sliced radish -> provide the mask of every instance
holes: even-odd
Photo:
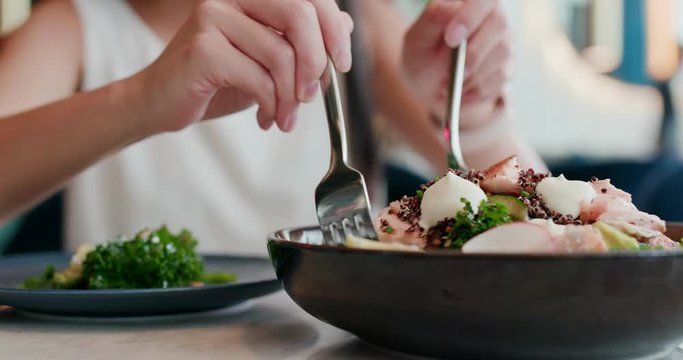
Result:
[[[520,253],[552,253],[556,251],[557,247],[555,241],[548,230],[541,226],[529,223],[519,222],[498,226],[476,236],[467,242],[462,248],[463,253],[513,254]]]

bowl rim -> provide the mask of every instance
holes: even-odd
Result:
[[[648,260],[664,258],[683,258],[683,247],[679,250],[647,250],[631,251],[627,250],[603,252],[584,252],[553,254],[493,254],[465,254],[457,250],[433,250],[421,252],[392,250],[358,249],[338,246],[307,244],[294,241],[287,238],[286,233],[305,231],[318,231],[320,226],[314,225],[285,228],[269,233],[267,237],[268,244],[274,243],[286,247],[308,252],[345,254],[349,255],[354,254],[374,256],[390,256],[410,258],[433,259],[483,260],[569,260],[573,261],[580,260],[628,260],[639,259]],[[667,223],[667,225],[683,227],[683,223]]]

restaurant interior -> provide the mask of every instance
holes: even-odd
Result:
[[[683,77],[680,71],[680,46],[683,36],[683,6],[675,0],[522,0],[502,2],[513,34],[512,74],[507,92],[513,119],[522,134],[540,154],[554,173],[577,179],[611,178],[614,184],[632,194],[635,206],[671,221],[683,221],[683,211],[680,207],[683,195],[678,186],[683,170],[681,166],[683,127],[679,126],[683,101]],[[349,110],[356,116],[349,116],[350,142],[356,165],[371,181],[373,203],[380,205],[412,191],[416,186],[435,175],[428,163],[406,145],[399,135],[384,125],[387,121],[371,114],[364,83],[356,70],[347,76],[352,79],[347,94]],[[57,250],[62,248],[62,193],[58,194],[0,227],[0,253],[10,254],[31,251]],[[5,0],[1,2],[0,30],[5,34],[20,25],[37,1]],[[396,0],[406,18],[415,18],[424,3],[417,0]],[[355,54],[359,65],[364,54]]]
[[[507,119],[543,160],[553,176],[514,167],[516,158],[505,159],[483,174],[457,169],[443,175],[377,110],[371,83],[374,62],[361,45],[366,28],[359,22],[352,34],[353,69],[340,77],[350,165],[364,174],[365,183],[337,174],[337,190],[319,186],[308,210],[283,203],[292,212],[317,211],[319,224],[291,224],[283,230],[254,227],[285,212],[268,208],[289,191],[279,188],[254,190],[244,174],[245,202],[261,205],[251,223],[238,223],[236,228],[257,231],[263,237],[242,239],[226,230],[213,249],[234,246],[220,253],[204,252],[190,231],[145,230],[132,237],[104,237],[76,250],[67,230],[67,189],[58,192],[23,213],[0,223],[0,340],[0,359],[87,358],[185,359],[189,358],[284,359],[413,359],[398,353],[454,358],[466,358],[683,359],[683,292],[678,284],[683,280],[683,192],[680,185],[683,177],[683,1],[672,0],[500,0],[511,35],[511,62],[504,97]],[[0,0],[0,35],[10,34],[24,23],[40,0]],[[420,17],[427,0],[336,0],[354,18],[365,1],[392,2],[409,22]],[[220,226],[229,215],[204,204],[178,210],[182,219],[209,218]],[[153,182],[140,200],[160,210],[164,192]],[[330,129],[336,126],[328,108],[336,86],[325,87],[336,72],[330,71],[321,81]],[[282,168],[268,170],[267,184],[274,184],[286,176]],[[248,242],[262,252],[256,255],[231,252]],[[342,233],[350,228],[358,233],[338,239],[329,236],[337,224]],[[434,136],[450,138],[451,128],[437,128]],[[204,173],[186,176],[204,188]],[[496,188],[501,174],[514,190]],[[323,211],[340,216],[323,225]],[[223,206],[234,198],[209,195]],[[317,197],[327,188],[327,200],[343,193],[328,204]],[[128,217],[132,206],[124,200],[121,207]],[[163,159],[165,168],[174,168],[174,159]],[[113,183],[138,180],[113,176]],[[231,172],[208,172],[219,177]]]

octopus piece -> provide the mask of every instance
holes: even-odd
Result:
[[[597,194],[595,198],[589,203],[582,204],[580,218],[583,223],[592,223],[596,221],[602,221],[608,223],[619,222],[623,222],[660,232],[666,232],[666,227],[665,222],[658,217],[638,210],[635,205],[631,202],[631,195],[613,186],[609,180],[592,181],[591,183]]]
[[[646,241],[646,244],[654,248],[661,247],[665,249],[671,249],[680,248],[681,244],[677,242],[662,234],[659,234],[658,236],[651,238]]]
[[[566,225],[564,234],[556,239],[562,247],[561,251],[572,253],[577,252],[604,252],[608,250],[608,247],[599,231],[592,226],[588,225]]]
[[[666,231],[666,226],[665,222],[655,215],[650,214],[636,210],[625,210],[621,211],[611,210],[600,215],[597,219],[598,221],[602,221],[609,224],[614,223],[624,223],[636,226],[637,227],[645,229],[653,230],[657,232],[662,233]]]
[[[618,213],[633,212],[638,212],[637,208],[630,201],[618,196],[597,193],[599,194],[589,203],[581,203],[580,218],[583,223],[592,223],[596,221],[604,214],[610,212]]]
[[[379,216],[377,217],[374,225],[380,242],[395,243],[401,243],[407,245],[416,245],[422,248],[426,247],[426,239],[422,236],[424,231],[416,224],[402,220],[398,215],[400,211],[400,201],[393,201],[387,208],[383,209]]]
[[[603,180],[595,180],[591,182],[591,184],[596,192],[600,196],[614,196],[622,199],[630,203],[632,202],[632,198],[630,194],[622,190],[617,188],[611,184],[611,179],[607,179]]]
[[[658,230],[653,229],[633,224],[623,220],[624,219],[607,219],[602,221],[635,238],[641,243],[643,243],[655,247],[661,246],[665,248],[676,248],[680,247],[680,243],[676,242],[668,237]]]
[[[592,226],[588,225],[560,225],[555,223],[549,219],[533,219],[529,221],[534,224],[539,225],[547,229],[555,240],[557,244],[557,252],[562,253],[585,252],[603,252],[609,250],[599,231]]]
[[[516,156],[511,156],[489,167],[484,173],[484,178],[481,182],[480,187],[486,192],[490,194],[494,194],[519,195],[521,192],[521,188],[519,184],[520,172],[520,166]]]

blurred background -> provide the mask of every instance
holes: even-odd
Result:
[[[683,172],[680,159],[683,155],[683,127],[679,126],[683,101],[683,76],[680,71],[680,48],[683,43],[683,3],[673,0],[519,0],[503,2],[513,34],[513,77],[508,90],[513,118],[521,132],[541,154],[556,175],[563,173],[571,178],[588,180],[591,176],[613,179],[614,184],[634,194],[634,204],[669,221],[683,221],[683,210],[678,207],[683,201],[683,192],[679,188]],[[59,249],[61,245],[61,196],[57,195],[27,214],[7,224],[0,224],[0,253]],[[375,127],[386,134],[375,134],[380,155],[376,165],[382,168],[384,175],[379,186],[385,193],[377,198],[378,203],[395,198],[434,175],[424,160],[403,145],[401,140],[388,129]],[[20,24],[30,12],[32,0],[0,0],[0,32],[6,33]],[[421,0],[394,0],[408,19],[415,18],[425,2]]]

